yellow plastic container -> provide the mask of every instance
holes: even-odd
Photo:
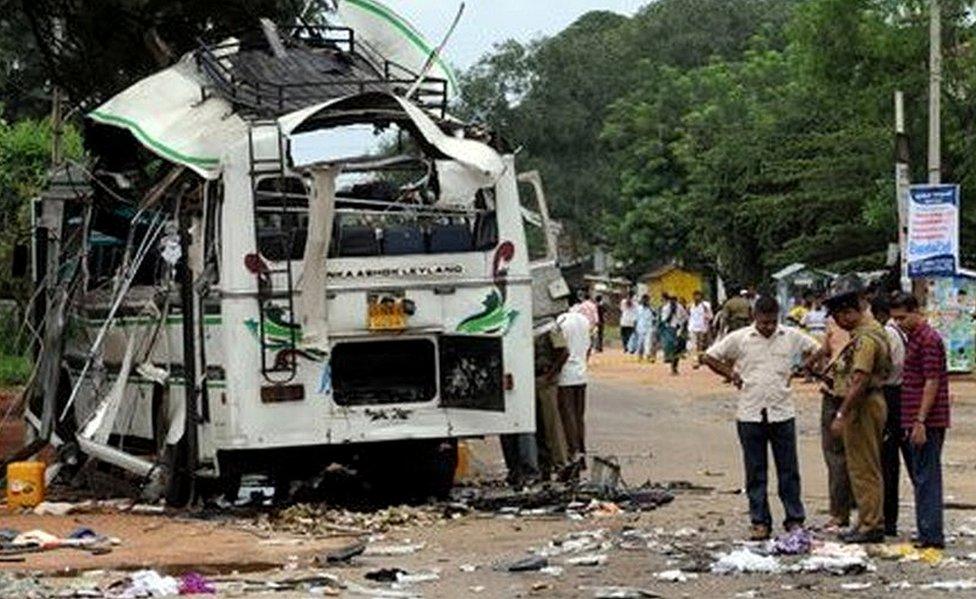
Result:
[[[42,462],[14,462],[7,465],[7,474],[6,493],[8,509],[15,509],[23,507],[33,507],[44,501],[45,489],[45,476],[46,464]]]

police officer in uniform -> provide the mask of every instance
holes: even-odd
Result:
[[[839,326],[850,333],[852,338],[832,365],[833,393],[842,400],[830,426],[831,434],[843,440],[849,477],[858,511],[858,524],[840,537],[842,541],[850,543],[878,543],[884,541],[883,494],[883,480],[881,462],[881,446],[887,411],[882,389],[891,369],[891,360],[886,333],[883,328],[864,308],[861,297],[863,288],[858,280],[841,280],[825,303],[827,310]]]

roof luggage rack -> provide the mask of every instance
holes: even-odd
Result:
[[[200,40],[195,56],[197,66],[211,82],[204,91],[204,97],[211,93],[224,98],[238,110],[242,117],[251,119],[272,118],[321,102],[350,95],[372,92],[380,92],[403,95],[414,85],[419,75],[401,65],[385,59],[362,42],[357,42],[353,30],[345,27],[323,26],[302,26],[288,29],[282,39],[287,49],[286,55],[278,57],[273,53],[267,40],[262,37],[211,44]],[[416,102],[426,110],[446,115],[448,84],[446,80],[428,77],[416,92]]]

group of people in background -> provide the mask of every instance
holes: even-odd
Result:
[[[898,496],[900,464],[903,460],[914,488],[917,532],[916,545],[923,548],[944,546],[941,454],[950,419],[945,343],[927,322],[916,297],[907,293],[865,292],[858,281],[844,281],[822,302],[810,294],[787,312],[787,325],[780,324],[780,305],[772,297],[759,297],[749,310],[752,323],[731,331],[701,356],[702,363],[740,389],[736,419],[745,470],[752,540],[769,539],[773,527],[767,498],[768,452],[773,454],[787,531],[805,525],[791,384],[798,360],[809,375],[822,381],[821,430],[823,454],[827,469],[830,519],[824,529],[838,531],[841,540],[852,543],[875,543],[898,534]],[[858,518],[855,524],[850,517],[856,508]]]
[[[638,302],[632,293],[621,301],[621,339],[624,350],[640,359],[655,362],[659,353],[663,353],[664,362],[670,365],[672,374],[678,374],[679,362],[688,350],[689,340],[697,351],[701,351],[708,343],[713,317],[711,306],[697,290],[690,306],[682,299],[666,293],[662,295],[662,305],[658,308],[652,307],[649,295],[643,295]]]

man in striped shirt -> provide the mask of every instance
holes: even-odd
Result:
[[[919,302],[912,294],[896,293],[891,302],[891,315],[908,337],[903,374],[901,405],[901,426],[910,443],[912,478],[914,484],[918,535],[917,545],[923,548],[944,548],[943,491],[941,457],[946,431],[950,425],[950,413],[945,346],[939,334],[928,323],[919,310]]]

